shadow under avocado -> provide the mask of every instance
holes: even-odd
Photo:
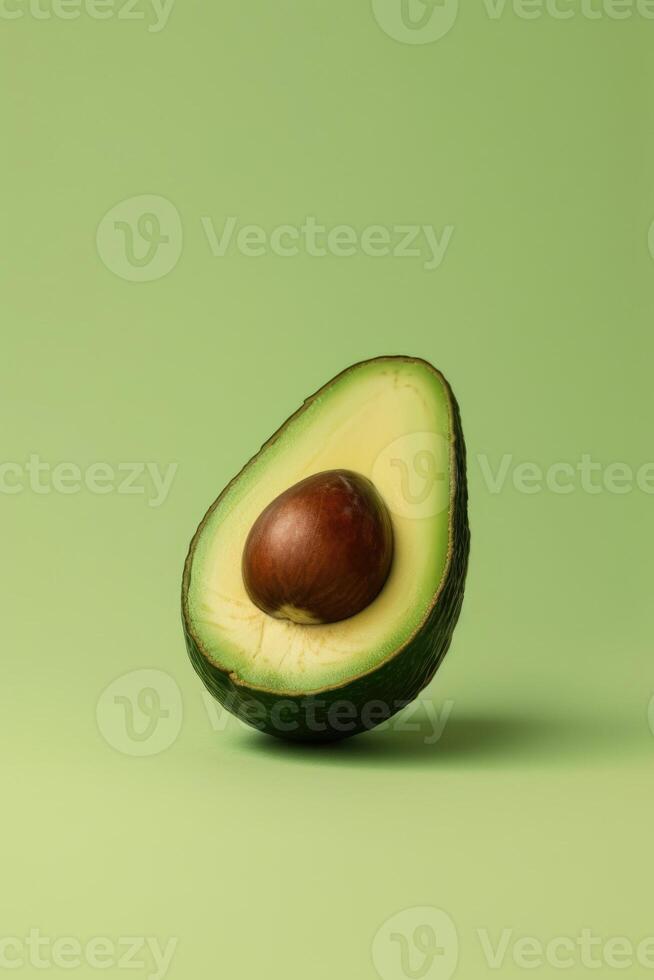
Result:
[[[458,767],[506,768],[553,764],[558,766],[588,764],[592,761],[605,762],[620,754],[626,738],[630,744],[629,754],[641,743],[632,729],[618,731],[603,718],[564,718],[553,716],[482,714],[457,714],[455,707],[439,735],[421,704],[407,717],[397,716],[378,729],[336,742],[321,744],[296,743],[281,740],[252,731],[243,731],[240,737],[242,747],[253,754],[278,757],[305,764],[376,767],[384,768],[403,767],[435,768]]]

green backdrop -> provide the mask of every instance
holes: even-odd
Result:
[[[0,13],[3,70],[1,489],[4,650],[0,722],[5,747],[0,958],[16,977],[59,973],[87,977],[138,976],[374,980],[504,977],[541,976],[615,976],[646,977],[653,964],[651,886],[652,770],[652,515],[654,484],[651,397],[654,183],[651,115],[653,12],[646,3],[468,4],[349,0],[149,3],[7,0]],[[427,357],[447,374],[460,402],[468,447],[472,552],[466,600],[451,652],[418,711],[391,727],[331,748],[293,750],[213,712],[186,658],[179,621],[179,582],[188,540],[211,499],[301,400],[349,363],[385,352]],[[589,964],[583,929],[600,939]],[[172,952],[167,968],[156,968],[154,948]]]

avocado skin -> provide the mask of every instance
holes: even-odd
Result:
[[[469,553],[470,539],[467,510],[466,453],[458,405],[447,380],[437,371],[443,382],[449,401],[453,437],[451,470],[452,488],[450,507],[450,546],[445,575],[440,591],[424,623],[401,649],[378,667],[344,685],[309,694],[271,692],[238,683],[204,654],[190,628],[186,602],[194,547],[206,516],[191,543],[185,565],[182,589],[182,621],[186,644],[191,663],[212,696],[242,721],[261,731],[282,739],[300,742],[327,742],[339,740],[369,730],[382,723],[413,700],[431,680],[449,648],[462,605]],[[376,360],[419,360],[411,357],[389,357]],[[207,513],[207,517],[219,502],[220,496]]]

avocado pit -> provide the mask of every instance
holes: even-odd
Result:
[[[393,554],[393,529],[386,505],[370,480],[352,471],[339,469],[320,472],[301,481],[283,492],[264,509],[251,528],[244,547],[242,562],[243,583],[250,598],[267,615],[305,625],[333,623],[354,616],[368,606],[382,589],[390,571]]]

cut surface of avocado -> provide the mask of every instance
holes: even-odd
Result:
[[[187,640],[199,672],[225,677],[229,687],[293,697],[341,688],[379,669],[420,638],[423,630],[436,630],[437,638],[424,640],[425,659],[429,659],[429,643],[434,649],[434,665],[425,667],[425,684],[448,644],[461,600],[467,553],[463,443],[458,428],[457,406],[443,376],[425,361],[407,357],[383,357],[353,365],[320,390],[278,431],[223,492],[206,515],[193,540],[186,563],[183,593],[183,613]],[[325,625],[302,624],[269,616],[252,603],[243,584],[241,562],[247,534],[264,508],[287,488],[315,473],[338,469],[352,470],[371,480],[391,513],[394,541],[393,564],[384,588],[370,605],[349,619]],[[435,611],[451,565],[457,527],[463,538],[454,599],[447,599],[448,626],[440,636]]]

